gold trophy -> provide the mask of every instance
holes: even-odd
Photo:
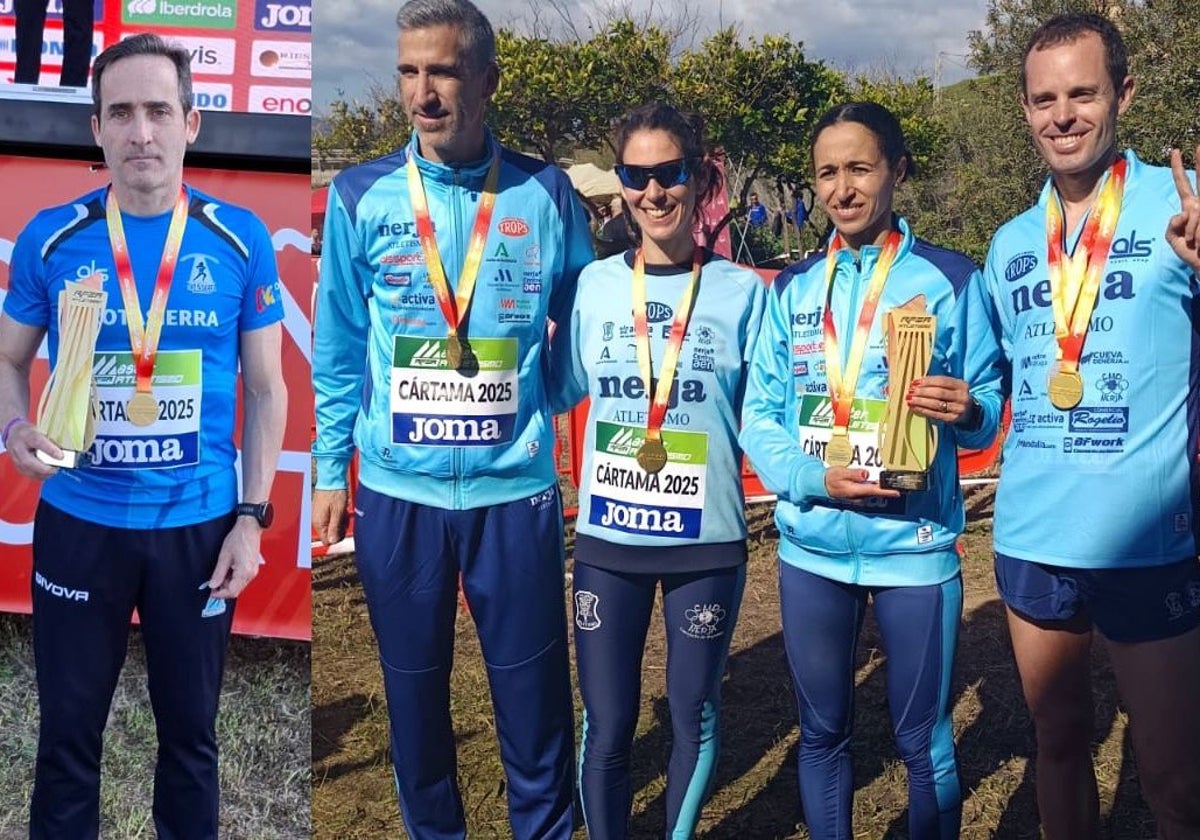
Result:
[[[913,412],[904,399],[912,381],[925,375],[930,365],[936,328],[936,317],[927,312],[924,295],[920,295],[886,314],[887,342],[889,366],[888,397],[881,432],[881,446],[883,466],[879,481],[881,487],[907,492],[928,490],[928,472],[937,448],[937,431],[928,419]]]
[[[93,357],[107,297],[94,275],[83,282],[67,281],[59,296],[59,343],[56,365],[42,392],[37,411],[37,428],[64,452],[60,460],[38,450],[35,455],[45,464],[56,467],[75,468],[86,463],[88,450],[94,440],[99,408],[93,376]]]

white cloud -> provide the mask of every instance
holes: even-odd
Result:
[[[983,27],[987,0],[942,0],[933,7],[924,0],[724,0],[718,3],[692,4],[699,16],[699,39],[724,25],[735,25],[743,35],[785,34],[804,42],[806,57],[823,60],[837,69],[881,70],[906,75],[920,73],[931,77],[940,62],[943,82],[953,82],[970,74],[964,66],[968,32]],[[397,0],[314,0],[314,99],[320,112],[341,92],[347,97],[365,100],[373,83],[391,89],[394,84]],[[526,29],[539,7],[543,23],[555,24],[558,19],[536,0],[475,0],[496,28]],[[613,0],[560,0],[560,6],[585,33],[588,18],[602,18]],[[672,0],[625,0],[620,5],[637,13],[672,13]]]

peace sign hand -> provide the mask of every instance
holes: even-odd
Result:
[[[1181,212],[1175,215],[1169,220],[1165,234],[1167,241],[1181,258],[1200,275],[1200,198],[1184,170],[1181,152],[1173,148],[1170,154],[1172,172],[1181,204]],[[1196,150],[1196,163],[1200,168],[1200,145]]]

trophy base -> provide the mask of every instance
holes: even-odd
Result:
[[[77,451],[63,449],[63,458],[56,458],[40,450],[34,451],[37,459],[48,466],[69,469],[76,469],[87,465],[90,461],[87,451]]]
[[[893,489],[902,492],[922,492],[927,490],[929,486],[929,477],[926,471],[885,470],[880,473],[879,484],[880,488]]]

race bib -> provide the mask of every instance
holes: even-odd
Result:
[[[877,481],[883,467],[880,434],[880,426],[885,416],[886,400],[855,399],[852,404],[850,424],[848,430],[853,456],[849,466],[867,469],[870,481]],[[805,394],[800,397],[799,416],[799,437],[802,449],[805,453],[825,461],[825,448],[830,440],[833,421],[833,411],[829,396],[814,394]]]
[[[478,362],[478,370],[466,375],[450,367],[446,357],[446,339],[395,336],[390,399],[393,444],[439,446],[493,446],[513,441],[518,404],[518,343],[516,338],[470,339],[469,345]]]
[[[595,446],[592,465],[589,524],[626,533],[696,540],[700,535],[706,489],[707,455],[707,433],[662,429],[662,439],[668,454],[667,464],[657,473],[648,473],[637,464],[636,455],[644,440],[645,428],[602,422],[596,423]]]
[[[158,419],[150,426],[138,426],[131,422],[127,413],[128,402],[136,389],[135,363],[131,352],[97,351],[94,355],[94,374],[100,411],[95,440],[89,452],[92,468],[117,470],[169,468],[199,464],[202,391],[202,350],[160,351],[157,356],[152,381],[153,393],[158,405]]]

